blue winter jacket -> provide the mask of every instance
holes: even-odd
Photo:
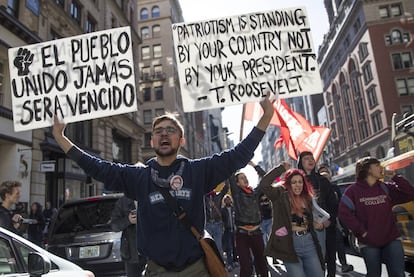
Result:
[[[151,177],[151,167],[159,171],[159,177],[166,178],[172,173],[176,173],[179,169],[182,160],[186,163],[181,176],[183,180],[183,187],[177,191],[170,190],[186,212],[194,226],[202,233],[205,221],[203,197],[220,183],[226,180],[237,170],[244,167],[252,159],[255,150],[263,137],[264,132],[255,127],[248,136],[233,148],[212,156],[199,159],[189,159],[179,156],[175,162],[169,166],[160,166],[154,158],[147,162],[147,167],[142,167],[110,162],[92,156],[76,147],[72,147],[66,155],[73,160],[90,176],[104,183],[106,190],[125,192],[126,196],[138,201],[137,222],[137,246],[140,253],[167,269],[174,270],[185,267],[201,258],[203,254],[202,249],[192,233],[181,224],[164,201],[162,195],[156,188]]]

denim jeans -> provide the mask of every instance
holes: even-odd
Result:
[[[235,257],[233,255],[234,248],[235,244],[235,240],[234,238],[235,234],[229,229],[224,230],[223,239],[224,248],[226,253],[227,259],[226,264],[228,265],[232,265]]]
[[[382,247],[377,247],[365,246],[361,248],[361,253],[364,259],[367,270],[367,277],[374,276],[381,276],[381,261],[385,264],[388,272],[388,276],[399,277],[405,277],[404,268],[405,268],[404,255],[402,244],[400,240],[395,240]]]
[[[284,263],[288,274],[288,276],[297,277],[323,277],[324,275],[317,251],[314,242],[310,233],[300,236],[293,234],[293,238],[294,248],[299,261],[298,263]]]
[[[205,228],[213,238],[221,255],[223,255],[222,248],[222,237],[223,231],[222,222],[207,222],[205,226]]]
[[[264,245],[266,246],[267,243],[271,233],[272,229],[272,218],[268,219],[265,219],[261,221],[260,225],[261,231],[262,229],[263,235]]]

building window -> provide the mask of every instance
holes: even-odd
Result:
[[[4,81],[4,65],[3,61],[0,61],[0,106],[3,106],[4,104],[4,85],[3,87]]]
[[[64,2],[66,1],[62,0],[55,0],[57,5],[63,8],[64,8]]]
[[[352,114],[351,110],[349,107],[345,109],[345,115],[346,123],[348,126],[349,127],[353,125]]]
[[[96,31],[96,20],[90,15],[88,15],[86,22],[86,33],[90,33]]]
[[[145,133],[144,136],[144,146],[147,147],[151,147],[151,142],[152,134],[150,133]]]
[[[152,124],[152,111],[150,110],[144,110],[143,112],[143,116],[144,124]]]
[[[331,93],[330,92],[326,92],[326,101],[328,105],[332,102],[331,95]]]
[[[111,26],[112,28],[116,28],[117,26],[117,20],[114,14],[111,14]]]
[[[370,86],[367,90],[367,94],[368,102],[370,109],[371,109],[378,105],[378,102],[376,92],[375,86]]]
[[[91,119],[86,121],[76,122],[69,124],[66,128],[66,133],[68,137],[76,143],[83,146],[91,147],[92,145],[92,123]]]
[[[150,38],[149,29],[149,27],[142,27],[141,30],[141,37],[144,39]]]
[[[328,109],[329,120],[332,121],[334,120],[334,115],[333,108],[331,105]]]
[[[345,151],[347,147],[346,140],[345,136],[341,136],[339,137],[340,147],[341,151]]]
[[[160,116],[165,114],[165,112],[163,108],[157,108],[159,109],[155,109],[155,116]]]
[[[333,123],[331,124],[332,134],[332,138],[335,138],[333,139],[337,138],[336,125],[337,124]]]
[[[163,70],[162,65],[154,65],[154,79],[155,79],[159,80],[163,78]]]
[[[356,140],[356,136],[355,131],[356,130],[352,129],[350,131],[350,145],[351,145],[355,144]]]
[[[146,102],[151,101],[151,88],[147,87],[146,86],[143,90],[143,95],[145,103]]]
[[[112,147],[113,161],[116,162],[130,163],[132,162],[131,155],[131,139],[119,135],[116,130],[113,130],[112,133],[113,142],[112,143]]]
[[[71,3],[71,7],[70,9],[72,18],[75,19],[80,25],[81,19],[81,4],[76,1],[72,1]]]
[[[354,32],[356,35],[361,27],[361,23],[360,18],[359,19],[358,17],[353,25]]]
[[[363,139],[369,136],[368,125],[365,121],[359,124],[359,132],[361,136],[361,139]]]
[[[154,45],[153,48],[153,58],[158,58],[162,57],[162,49],[161,45]]]
[[[402,105],[401,106],[401,113],[404,114],[406,113],[411,114],[414,112],[414,105],[412,104],[404,104]]]
[[[347,35],[343,43],[344,50],[345,50],[349,47],[350,43],[350,39],[348,35]]]
[[[369,45],[365,42],[363,42],[359,44],[359,51],[358,49],[359,58],[360,62],[363,62],[368,55],[369,53],[368,54],[368,49],[367,45]]]
[[[391,15],[389,15],[389,11],[388,6],[382,6],[380,7],[379,8],[379,14],[381,18],[387,18]]]
[[[381,18],[388,18],[392,16],[393,17],[398,17],[402,15],[403,13],[401,3],[397,3],[393,4],[385,6],[380,6],[379,9],[379,14]]]
[[[359,80],[357,72],[352,72],[351,83],[352,89],[355,97],[359,97],[361,93],[360,84],[359,85]]]
[[[371,115],[372,124],[373,128],[373,132],[375,133],[381,131],[383,127],[381,117],[381,112],[378,111]]]
[[[413,62],[412,57],[410,52],[405,52],[403,53],[398,53],[392,54],[392,56],[393,66],[395,70],[403,69],[407,69],[412,67],[413,66]]]
[[[410,32],[403,32],[403,43],[407,43],[411,42],[411,36]]]
[[[156,86],[158,87],[154,87],[155,99],[156,100],[163,100],[163,87],[161,86]]]
[[[364,118],[365,118],[365,114],[364,103],[362,98],[359,98],[356,102],[357,115],[359,119]]]
[[[148,19],[148,10],[147,8],[143,8],[142,10],[141,8],[140,14],[140,18],[141,20],[145,20]]]
[[[397,17],[402,15],[402,8],[400,3],[395,3],[397,4],[391,4],[391,9],[390,7],[391,13],[391,14],[393,17]]]
[[[160,25],[154,25],[152,28],[152,33],[154,37],[159,37],[160,35],[161,30]]]
[[[147,60],[151,58],[150,51],[150,47],[148,46],[143,46],[141,49],[141,59],[143,60]]]
[[[154,6],[151,11],[152,15],[152,18],[156,18],[160,17],[160,10],[158,6]]]
[[[141,72],[142,76],[142,80],[145,81],[150,81],[150,67],[142,67],[141,71],[142,73]]]
[[[370,62],[369,62],[365,64],[362,69],[363,73],[364,80],[365,84],[368,84],[373,78],[372,71],[370,66]]]
[[[406,32],[395,29],[391,31],[391,34],[385,35],[385,44],[389,46],[390,45],[406,43],[408,43],[411,41],[411,37],[410,32]]]
[[[18,16],[19,1],[17,0],[8,0],[7,12],[17,18]]]
[[[401,31],[397,30],[393,30],[391,34],[392,40],[392,44],[398,44],[402,43],[402,36]]]
[[[405,78],[402,78],[396,79],[396,85],[398,93],[401,96],[414,95],[414,77],[409,77]]]

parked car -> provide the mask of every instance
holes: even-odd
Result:
[[[27,276],[60,277],[94,277],[95,275],[91,272],[83,269],[77,265],[61,258],[51,253],[29,241],[18,235],[0,227],[0,276],[7,277],[7,276],[14,277],[19,276],[23,277]]]
[[[98,276],[112,276],[124,274],[124,265],[121,259],[120,251],[121,233],[112,231],[110,226],[111,214],[116,202],[124,194],[112,194],[86,198],[67,202],[62,205],[52,220],[49,230],[47,250],[63,258],[73,262],[84,268],[92,271]]]

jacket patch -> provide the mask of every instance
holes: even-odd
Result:
[[[182,189],[177,191],[170,190],[170,194],[178,199],[187,200],[191,200],[191,195],[192,190],[187,188]],[[151,204],[155,204],[159,203],[164,202],[164,198],[160,192],[156,191],[154,192],[149,194],[149,199]]]
[[[381,203],[386,203],[386,200],[387,196],[385,195],[377,195],[379,196],[371,197],[364,197],[359,199],[360,202],[367,206],[374,205],[383,204]]]
[[[286,236],[288,235],[288,231],[286,227],[284,226],[275,231],[275,235],[278,236]]]

